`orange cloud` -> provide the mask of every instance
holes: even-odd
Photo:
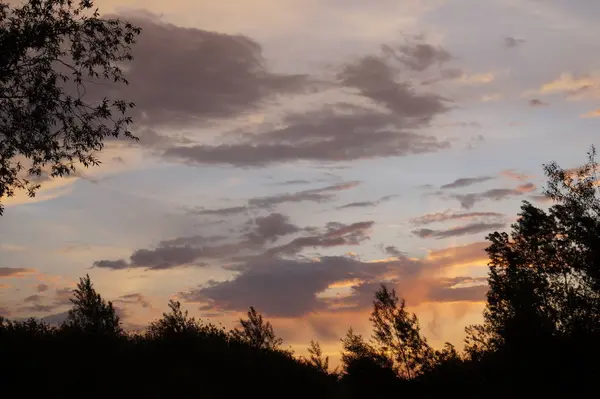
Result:
[[[600,117],[600,108],[582,115],[580,116],[583,118],[596,118]]]

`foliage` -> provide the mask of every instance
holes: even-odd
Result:
[[[469,326],[463,353],[448,343],[441,349],[433,349],[422,334],[417,317],[407,311],[405,301],[384,285],[375,293],[371,315],[372,335],[368,341],[350,328],[342,341],[342,371],[329,373],[329,361],[318,342],[311,341],[308,358],[296,358],[289,352],[281,350],[282,340],[275,335],[272,325],[251,306],[247,319],[240,319],[241,328],[228,331],[189,316],[176,301],[169,301],[170,311],[151,324],[144,335],[124,335],[114,308],[95,291],[88,276],[81,279],[72,299],[73,307],[65,324],[59,329],[36,320],[10,321],[0,317],[0,370],[8,389],[22,386],[33,377],[37,381],[27,394],[61,398],[84,388],[93,397],[105,397],[135,391],[139,396],[152,397],[189,396],[199,391],[206,397],[232,397],[248,395],[249,386],[262,397],[379,398],[395,396],[418,397],[460,396],[474,398],[591,396],[596,395],[600,336],[600,199],[597,193],[595,153],[592,147],[587,164],[579,170],[564,170],[554,163],[544,167],[549,178],[547,192],[555,203],[546,211],[524,201],[518,219],[508,233],[489,234],[489,288],[483,323]],[[107,369],[114,375],[128,377],[105,382]],[[69,384],[56,384],[64,379],[64,369],[70,372]],[[53,368],[32,359],[52,359]]]
[[[320,371],[327,373],[329,369],[329,356],[323,356],[323,352],[321,347],[318,341],[311,340],[310,345],[308,349],[309,356],[306,360],[307,364],[311,365]]]
[[[237,328],[231,331],[231,334],[233,338],[249,344],[250,346],[261,349],[279,350],[283,341],[275,335],[273,328],[270,322],[263,320],[263,316],[256,311],[254,307],[250,307],[248,313],[248,319],[240,319],[241,329]]]
[[[428,344],[425,337],[421,334],[419,323],[416,315],[406,312],[404,299],[398,299],[395,290],[389,290],[383,283],[376,293],[370,320],[373,326],[373,339],[379,349],[389,358],[393,360],[395,369],[400,376],[407,379],[411,379],[417,376],[433,362],[434,352]]]
[[[12,3],[0,2],[0,115],[0,198],[14,195],[16,189],[26,189],[31,197],[39,187],[40,176],[48,170],[50,177],[69,175],[76,171],[76,164],[80,163],[86,167],[100,163],[93,153],[101,150],[105,139],[111,137],[135,138],[128,129],[131,120],[125,113],[135,105],[121,99],[95,98],[86,95],[88,88],[98,84],[115,85],[128,83],[122,68],[124,63],[132,59],[131,48],[141,29],[121,20],[101,18],[92,0],[29,0],[17,7]]]
[[[89,275],[84,276],[86,277],[81,278],[76,288],[73,292],[73,296],[70,300],[74,307],[68,312],[68,316],[62,327],[67,330],[76,331],[97,335],[119,336],[123,334],[120,319],[115,310],[111,302],[106,302],[94,288]]]

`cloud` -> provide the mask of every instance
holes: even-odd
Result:
[[[390,49],[389,45],[382,55],[368,55],[342,65],[338,69],[335,80],[327,85],[332,90],[344,91],[347,100],[331,103],[316,109],[284,115],[278,123],[263,123],[223,134],[216,144],[196,143],[172,145],[162,153],[165,157],[193,164],[219,164],[250,167],[262,167],[276,163],[302,161],[347,161],[379,157],[398,156],[438,151],[449,147],[449,142],[439,140],[435,137],[421,134],[416,130],[428,126],[434,118],[449,111],[449,100],[437,94],[417,91],[403,73],[414,69],[421,70],[448,59],[449,55],[445,50],[424,44],[417,44]]]
[[[495,79],[495,75],[491,72],[486,72],[488,73],[466,74],[467,73],[462,74],[458,80],[458,82],[467,85],[482,85],[492,83]]]
[[[190,211],[190,213],[197,215],[220,216],[228,216],[242,213],[246,213],[248,209],[246,206],[235,206],[233,207],[229,207],[217,209],[195,209]]]
[[[456,213],[449,211],[445,211],[443,212],[431,213],[410,219],[410,222],[415,225],[425,225],[438,222],[443,222],[447,221],[460,220],[479,218],[493,218],[500,219],[504,217],[504,214],[500,213],[492,212],[476,212]]]
[[[253,305],[268,316],[291,317],[301,316],[316,310],[326,309],[326,302],[318,298],[317,294],[327,289],[331,283],[357,278],[368,278],[389,267],[389,265],[381,265],[375,264],[368,268],[360,261],[344,257],[323,257],[318,260],[295,260],[272,258],[265,258],[245,265],[244,271],[231,280],[220,282],[213,282],[204,287],[180,294],[184,300],[190,302],[206,303],[218,310],[244,310]]]
[[[482,96],[481,99],[482,102],[490,102],[498,100],[502,98],[502,94],[500,93],[494,93],[490,94],[487,94]]]
[[[595,110],[594,110],[582,115],[581,117],[584,118],[596,118],[600,117],[600,108]]]
[[[535,176],[530,175],[523,173],[515,171],[516,170],[508,169],[510,170],[505,170],[501,172],[501,175],[510,179],[521,181],[523,181],[531,179],[535,177]]]
[[[270,208],[276,205],[287,203],[291,203],[307,201],[318,202],[324,202],[333,199],[333,193],[354,188],[358,186],[361,182],[355,181],[345,182],[327,186],[322,188],[305,190],[294,193],[286,193],[263,197],[254,198],[249,200],[248,203],[251,207],[266,208]]]
[[[458,277],[459,278],[445,279],[440,280],[436,286],[432,287],[428,294],[430,300],[437,302],[454,302],[465,301],[474,302],[483,300],[488,290],[487,282],[487,278],[480,278]],[[471,284],[467,286],[459,286],[462,284]]]
[[[396,78],[397,72],[380,57],[372,56],[367,56],[345,66],[338,76],[342,85],[357,89],[362,96],[369,98],[378,104],[382,105],[395,114],[402,117],[428,122],[435,116],[448,111],[445,98],[435,94],[417,94],[408,82],[398,82]]]
[[[193,209],[188,212],[195,215],[216,216],[229,216],[239,214],[248,214],[250,209],[271,209],[276,206],[286,203],[294,203],[307,201],[320,203],[329,201],[335,199],[334,193],[340,191],[351,189],[359,185],[359,181],[351,181],[331,185],[315,189],[304,190],[293,193],[282,193],[269,196],[253,198],[247,201],[247,205],[243,205],[216,209]]]
[[[494,177],[486,176],[481,177],[467,178],[460,178],[451,183],[447,184],[441,186],[441,189],[448,189],[461,188],[480,183],[488,181],[494,179]]]
[[[179,294],[184,301],[200,304],[202,309],[216,311],[245,311],[250,305],[267,315],[274,317],[299,317],[318,312],[322,314],[363,310],[371,306],[373,294],[383,280],[392,286],[413,305],[431,301],[445,302],[462,301],[482,301],[486,290],[485,278],[477,279],[469,277],[435,277],[438,273],[453,269],[457,265],[471,264],[475,262],[485,262],[484,243],[479,242],[464,246],[431,251],[425,259],[410,259],[395,247],[387,247],[388,252],[395,254],[394,258],[368,262],[349,257],[329,256],[307,259],[284,259],[276,257],[261,257],[251,259],[238,268],[239,273],[231,279],[219,282],[213,281],[186,292]],[[326,294],[332,290],[345,290],[342,294]]]
[[[45,284],[41,283],[36,286],[36,290],[38,293],[42,293],[47,291],[49,288],[49,286]]]
[[[447,238],[477,234],[487,231],[501,229],[507,225],[504,223],[473,223],[462,226],[455,227],[444,230],[438,230],[423,228],[424,229],[415,230],[411,233],[421,238],[428,238],[443,239]]]
[[[54,302],[57,306],[67,305],[71,305],[71,299],[73,294],[73,290],[69,287],[65,287],[65,288],[56,289],[55,291],[55,295]]]
[[[246,237],[249,242],[255,244],[262,245],[268,242],[273,242],[283,236],[299,232],[301,229],[290,222],[288,217],[279,213],[274,213],[263,217],[258,217],[248,223],[252,226],[251,231],[246,234]]]
[[[435,47],[426,43],[414,43],[407,45],[402,45],[394,47],[389,45],[382,46],[382,50],[385,55],[392,57],[410,69],[415,71],[422,72],[436,64],[440,65],[451,60],[453,57],[448,51],[440,47]]]
[[[278,256],[261,256],[246,259],[234,269],[239,273],[227,280],[211,282],[179,294],[183,301],[200,304],[202,310],[217,312],[230,311],[244,311],[252,305],[267,315],[277,317],[297,317],[317,312],[326,316],[332,312],[361,311],[371,306],[373,295],[382,280],[392,286],[413,305],[429,301],[483,301],[486,287],[471,288],[478,285],[486,286],[484,278],[460,277],[460,268],[473,265],[484,266],[488,260],[485,250],[489,243],[481,241],[465,245],[430,251],[424,259],[409,258],[396,247],[390,246],[383,248],[392,258],[374,261],[362,261],[352,257],[326,256],[307,258],[284,259]],[[446,277],[449,273],[454,276]]]
[[[0,306],[0,317],[9,317],[13,314],[12,313],[7,307]]]
[[[338,207],[337,209],[341,210],[345,209],[354,208],[363,208],[374,207],[378,205],[383,202],[387,201],[398,196],[394,195],[389,195],[381,198],[375,201],[362,201],[352,202]]]
[[[68,311],[67,311],[47,316],[41,318],[42,321],[54,326],[59,326],[66,321],[66,320],[68,316]]]
[[[504,45],[508,48],[515,48],[521,45],[527,41],[523,39],[520,39],[508,36],[504,38]]]
[[[274,183],[274,185],[281,186],[295,185],[308,184],[310,183],[310,181],[302,179],[293,179],[291,180],[284,181],[282,182]]]
[[[327,223],[325,231],[316,235],[300,237],[293,240],[286,244],[269,249],[265,254],[269,256],[286,255],[294,255],[309,247],[317,248],[315,247],[325,248],[350,245],[351,246],[358,245],[370,238],[368,234],[374,223],[373,221],[366,221],[362,222],[358,222],[347,225],[342,223],[332,222]]]
[[[2,244],[0,244],[0,251],[5,252],[22,252],[27,250],[27,248],[23,246],[19,245],[15,245],[6,243]]]
[[[232,35],[176,26],[165,22],[155,15],[140,12],[123,15],[131,22],[144,29],[132,51],[134,59],[124,67],[129,86],[102,85],[94,88],[90,95],[100,98],[106,96],[133,101],[136,105],[133,116],[136,126],[159,127],[187,126],[204,124],[209,118],[227,118],[258,109],[264,102],[275,95],[302,91],[307,86],[307,76],[301,75],[275,74],[265,66],[261,46],[252,39],[242,35]]]
[[[202,267],[208,264],[200,260],[222,260],[229,259],[232,263],[243,254],[255,256],[294,255],[308,247],[330,247],[346,245],[357,245],[368,238],[367,234],[374,222],[360,222],[347,225],[342,223],[328,222],[323,232],[313,228],[300,228],[291,223],[287,216],[278,213],[274,213],[267,216],[256,218],[245,224],[239,237],[233,238],[230,242],[218,243],[223,237],[216,236],[206,238],[202,236],[180,237],[174,239],[161,241],[156,247],[139,249],[133,252],[128,261],[124,259],[112,260],[98,260],[93,263],[93,267],[115,270],[120,270],[132,268],[143,268],[147,270],[162,270],[182,267],[195,266]],[[296,238],[285,244],[269,247],[278,239],[284,236],[304,231],[311,233],[311,235]],[[342,184],[328,188],[335,187],[341,190]]]
[[[0,267],[0,278],[17,278],[37,272],[34,269],[20,268]]]
[[[453,195],[453,198],[457,199],[464,209],[470,209],[478,202],[485,200],[489,200],[500,201],[511,197],[518,196],[534,191],[536,188],[535,184],[531,183],[527,183],[517,186],[519,187],[513,189],[505,188],[492,189],[479,193],[473,193],[462,195]]]
[[[553,200],[549,197],[545,195],[533,195],[529,197],[533,200],[533,201],[544,204],[548,204],[553,202]]]
[[[408,120],[403,116],[358,106],[350,113],[338,104],[315,111],[311,111],[287,116],[283,123],[285,127],[261,133],[247,133],[242,139],[235,142],[215,145],[200,144],[185,146],[173,146],[164,151],[163,155],[168,158],[177,159],[193,164],[219,164],[249,167],[262,167],[277,163],[303,161],[318,161],[339,162],[380,157],[397,156],[433,152],[450,147],[448,141],[441,141],[434,137],[406,130],[411,127],[416,128],[415,124],[421,125],[434,116],[426,117],[424,112],[416,111],[417,117]],[[409,107],[419,107],[418,103]],[[410,108],[405,113],[414,112]]]
[[[549,104],[539,99],[532,99],[527,103],[532,107],[539,107],[548,106]]]
[[[356,208],[360,208],[373,207],[377,205],[378,204],[374,201],[362,201],[358,202],[354,202],[346,204],[342,206],[338,207],[338,209],[343,210],[341,209]]]
[[[51,305],[33,304],[33,305],[21,307],[19,308],[19,312],[26,312],[43,313],[47,313],[51,312],[56,309],[56,307]]]
[[[33,302],[36,303],[41,301],[44,297],[41,296],[36,294],[37,295],[31,295],[24,299],[24,302],[27,303]]]
[[[147,298],[141,293],[132,293],[134,294],[129,294],[121,296],[111,302],[118,304],[140,305],[144,308],[152,308],[151,304]]]
[[[585,75],[577,76],[570,73],[562,73],[558,78],[544,84],[538,90],[530,90],[524,93],[524,95],[536,94],[543,95],[564,94],[568,100],[572,100],[595,99],[600,98],[600,74],[596,73]]]

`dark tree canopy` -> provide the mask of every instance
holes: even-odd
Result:
[[[119,336],[123,334],[123,331],[120,320],[111,302],[106,302],[94,288],[89,275],[84,276],[86,277],[80,279],[76,289],[73,292],[73,296],[70,300],[74,307],[69,311],[68,316],[64,323],[63,328],[93,334]]]
[[[135,105],[120,99],[96,98],[86,97],[86,90],[95,85],[128,84],[122,69],[123,63],[132,59],[131,50],[140,29],[124,21],[101,18],[92,0],[29,0],[20,5],[0,1],[0,198],[14,195],[15,190],[27,190],[30,196],[35,195],[41,177],[56,177],[74,173],[78,164],[88,167],[99,164],[94,152],[102,150],[106,138],[120,136],[135,138],[127,128],[131,122],[126,111]]]
[[[279,349],[282,344],[282,339],[276,336],[270,322],[263,320],[263,316],[256,311],[254,307],[251,306],[247,314],[248,318],[239,320],[242,328],[232,330],[232,336],[235,338],[247,343],[256,348],[267,349]]]
[[[124,333],[114,308],[95,291],[88,276],[82,278],[73,295],[73,306],[65,323],[57,329],[35,319],[10,321],[0,317],[0,374],[11,388],[21,387],[35,377],[36,383],[29,393],[47,397],[61,397],[84,389],[97,397],[122,396],[130,391],[148,397],[186,397],[200,392],[207,397],[247,397],[250,387],[262,397],[368,398],[405,397],[432,398],[458,396],[468,398],[597,397],[600,349],[600,198],[596,173],[595,151],[592,147],[587,164],[578,169],[564,170],[554,163],[544,166],[549,180],[545,192],[555,202],[547,209],[540,209],[524,201],[518,218],[508,233],[495,232],[489,235],[489,289],[482,323],[468,327],[465,351],[459,352],[451,343],[436,351],[425,339],[416,316],[408,311],[404,299],[383,285],[376,291],[370,319],[372,330],[370,338],[365,339],[350,328],[342,340],[341,371],[329,372],[329,361],[318,342],[311,341],[308,357],[295,357],[292,352],[280,349],[283,341],[275,335],[272,325],[252,307],[239,328],[228,331],[189,316],[176,301],[169,301],[170,311],[152,323],[144,334]],[[105,370],[132,378],[114,379],[106,383]],[[69,370],[69,384],[56,384],[64,375]],[[52,359],[52,366],[30,359]]]

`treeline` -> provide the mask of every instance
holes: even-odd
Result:
[[[596,378],[600,370],[600,200],[597,191],[595,152],[592,147],[587,164],[577,170],[564,170],[554,163],[544,167],[548,178],[546,193],[554,202],[547,211],[524,201],[519,216],[509,232],[489,234],[489,289],[482,324],[468,327],[464,348],[458,351],[450,343],[441,349],[432,348],[422,334],[417,317],[406,310],[405,301],[384,285],[375,293],[371,315],[372,337],[363,337],[350,330],[342,340],[342,363],[339,369],[331,370],[318,342],[311,342],[308,357],[299,357],[284,347],[271,326],[253,307],[240,322],[241,327],[231,330],[189,317],[178,302],[169,302],[170,311],[149,325],[144,333],[128,333],[123,330],[114,308],[95,291],[89,277],[82,278],[72,298],[73,307],[62,326],[53,327],[34,319],[19,321],[0,320],[0,374],[3,392],[14,392],[24,396],[43,395],[47,397],[298,397],[329,398],[431,397],[456,395],[475,398],[570,397],[596,396]]]

